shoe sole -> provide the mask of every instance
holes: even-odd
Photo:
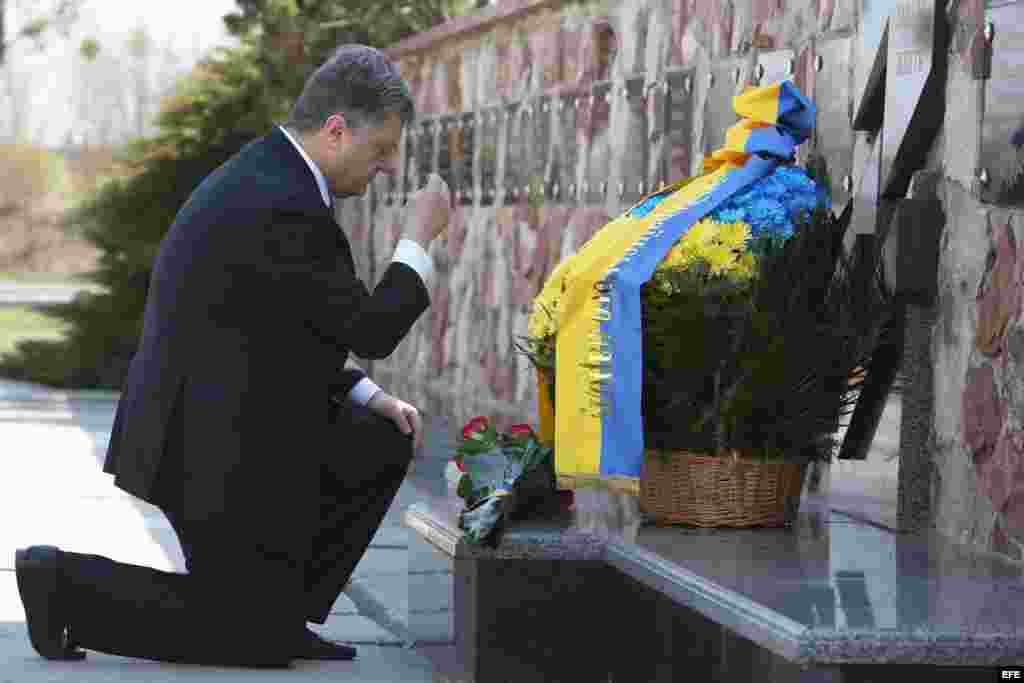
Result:
[[[57,634],[41,632],[42,625],[30,616],[38,608],[46,610],[46,624],[62,624],[62,620],[54,613],[59,577],[58,573],[59,549],[52,546],[33,546],[32,548],[16,551],[15,565],[17,586],[25,610],[29,639],[34,649],[45,658],[55,660],[83,660],[86,652],[68,647],[63,643],[63,625]]]
[[[302,655],[294,658],[294,659],[306,661],[351,661],[356,658],[356,654],[348,655],[328,655]]]

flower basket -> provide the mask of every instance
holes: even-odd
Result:
[[[776,90],[755,88],[734,99],[738,111],[745,98],[785,96],[794,104],[774,122],[752,107],[748,117],[731,129],[724,148],[705,158],[705,173],[652,195],[590,239],[585,249],[557,265],[534,302],[526,334],[516,346],[537,368],[541,436],[583,483],[624,477],[650,522],[708,527],[786,526],[795,520],[808,463],[831,461],[842,421],[858,401],[871,362],[899,308],[884,278],[882,240],[867,249],[847,250],[845,243],[852,216],[852,201],[837,216],[832,210],[825,159],[814,155],[805,170],[795,165],[795,146],[807,138],[814,108],[787,82]],[[767,174],[724,198],[714,193],[728,186],[710,176],[740,158],[748,171],[773,159],[780,160]],[[755,140],[767,149],[781,139],[779,150],[752,158],[746,144]],[[686,213],[712,197],[716,204],[692,219]],[[774,124],[779,137],[760,129]],[[568,387],[554,395],[555,380]]]
[[[640,508],[649,520],[658,524],[678,524],[702,527],[782,527],[792,524],[798,510],[806,463],[794,462],[767,462],[730,456],[714,456],[682,451],[665,453],[648,450],[643,467],[640,483]]]

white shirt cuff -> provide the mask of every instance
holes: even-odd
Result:
[[[367,405],[372,398],[381,388],[367,377],[359,381],[352,389],[349,394],[348,398],[355,403],[363,406]]]
[[[401,239],[396,248],[393,260],[407,265],[415,270],[420,276],[429,291],[433,275],[433,261],[425,249],[416,241],[408,239]]]

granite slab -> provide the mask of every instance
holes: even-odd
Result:
[[[932,532],[897,534],[832,510],[827,498],[810,497],[802,503],[799,519],[792,529],[746,529],[642,528],[634,544],[611,540],[606,548],[608,562],[622,572],[783,657],[803,665],[844,664],[924,664],[954,666],[991,666],[1024,662],[1024,570],[998,558],[978,555]]]
[[[563,559],[602,559],[614,569],[767,650],[802,667],[879,664],[912,664],[953,667],[1011,665],[1024,661],[1024,568],[964,548],[931,531],[899,534],[834,510],[828,496],[806,496],[794,527],[775,529],[700,529],[689,527],[642,527],[634,543],[621,538],[601,539],[573,530],[571,518],[517,523],[508,530],[495,551],[466,544],[456,521],[462,501],[439,498],[409,508],[405,516],[406,524],[435,548],[452,558]]]
[[[463,506],[462,499],[438,496],[408,507],[404,517],[405,523],[443,553],[454,558],[565,560],[595,560],[604,558],[604,542],[595,536],[572,529],[572,516],[518,522],[506,529],[497,548],[489,548],[470,543],[463,539],[463,532],[458,525],[458,515]]]

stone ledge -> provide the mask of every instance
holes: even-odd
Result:
[[[685,612],[696,613],[802,669],[826,669],[854,665],[926,665],[936,667],[973,667],[1011,664],[1024,660],[1024,570],[997,559],[975,555],[934,533],[897,534],[833,511],[828,497],[807,496],[794,529],[742,529],[642,528],[635,543],[614,539],[606,541],[570,530],[571,520],[522,523],[506,531],[498,550],[482,549],[463,543],[457,524],[459,500],[445,500],[414,506],[406,512],[406,523],[459,566],[457,559],[531,559],[545,561],[596,559],[660,595]]]
[[[607,549],[609,563],[624,574],[668,597],[676,604],[689,608],[784,657],[795,661],[800,659],[800,638],[805,629],[802,625],[734,592],[726,590],[712,582],[653,553],[634,547],[613,543]]]
[[[506,530],[498,547],[494,549],[474,545],[462,540],[463,532],[458,527],[458,514],[461,507],[461,500],[451,499],[436,499],[428,504],[418,503],[409,507],[404,516],[405,523],[437,549],[448,556],[457,559],[469,558],[476,559],[589,560],[605,560],[605,545],[603,541],[593,536],[571,530],[568,517],[558,520],[521,522]]]
[[[1024,657],[1024,633],[998,634],[965,634],[932,632],[925,629],[841,631],[807,627],[777,612],[642,549],[613,543],[607,548],[609,563],[621,572],[670,598],[676,604],[695,611],[766,649],[800,666],[851,664],[927,664],[935,666],[986,666],[1017,663]]]

